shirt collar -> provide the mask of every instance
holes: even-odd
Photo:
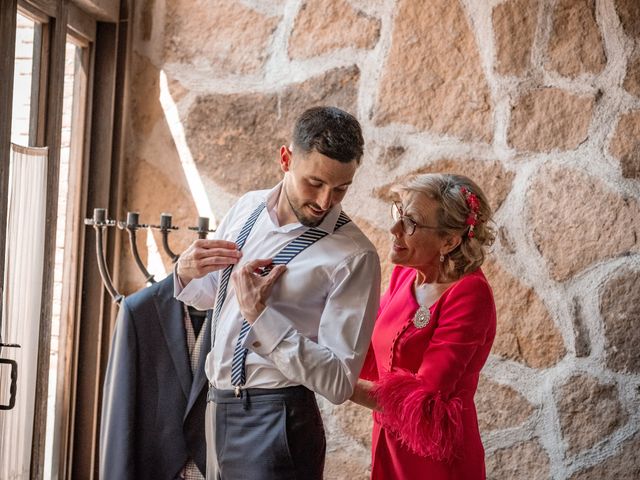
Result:
[[[290,223],[290,224],[282,226],[279,225],[276,213],[277,204],[282,188],[283,182],[281,181],[273,188],[267,192],[265,200],[267,212],[270,220],[275,228],[276,229],[283,232],[288,232],[300,228],[306,228],[299,222]],[[320,224],[315,227],[318,229],[330,234],[334,231],[339,216],[342,210],[341,204],[338,203],[329,211]]]

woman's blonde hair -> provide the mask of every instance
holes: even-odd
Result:
[[[460,235],[462,239],[461,243],[445,257],[445,261],[441,263],[441,272],[446,279],[456,280],[464,275],[477,269],[482,265],[486,257],[488,248],[495,239],[495,230],[492,225],[492,211],[485,195],[477,184],[465,176],[453,174],[421,174],[409,178],[393,188],[394,192],[400,194],[412,192],[423,194],[438,203],[437,222],[440,229],[438,233],[442,236],[454,234]],[[468,221],[470,215],[474,213],[469,200],[469,194],[474,194],[478,201],[477,218],[471,236]]]

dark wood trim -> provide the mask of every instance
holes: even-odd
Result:
[[[0,272],[4,272],[5,256],[8,192],[12,112],[13,85],[15,54],[17,0],[0,0],[0,105],[4,105],[0,110]],[[1,300],[4,287],[4,275],[0,275],[0,298]],[[3,320],[2,304],[0,300],[0,327]]]
[[[69,464],[70,468],[68,478],[80,478],[89,480],[95,478],[97,470],[99,406],[100,402],[102,358],[101,348],[103,327],[106,318],[110,318],[111,303],[100,280],[95,249],[95,231],[91,228],[86,228],[82,256],[82,277],[80,285],[80,315],[76,327],[75,357],[76,394],[74,400]],[[86,198],[84,216],[92,217],[93,208],[109,206],[111,183],[111,165],[113,153],[113,135],[117,58],[117,24],[98,22],[96,31],[94,77],[91,119],[91,143],[88,165]],[[114,228],[108,231],[108,239],[117,234]],[[111,217],[114,212],[108,212]]]
[[[46,108],[45,142],[49,149],[47,181],[43,278],[40,328],[38,346],[38,367],[35,396],[34,423],[30,478],[38,480],[43,478],[44,469],[48,388],[51,334],[51,326],[54,280],[57,216],[59,172],[64,82],[64,58],[67,29],[65,0],[58,0],[58,16],[51,21],[50,38],[51,52],[49,68]]]
[[[71,2],[68,6],[68,27],[74,35],[80,37],[86,42],[91,42],[95,41],[96,27],[96,20],[87,14]]]
[[[60,320],[59,345],[56,394],[56,415],[54,422],[51,471],[57,473],[59,479],[68,478],[67,449],[69,445],[72,400],[75,394],[75,386],[73,374],[73,355],[74,337],[79,313],[78,294],[80,286],[82,260],[80,257],[84,240],[85,225],[83,221],[85,208],[87,163],[89,157],[91,101],[92,91],[93,47],[91,43],[83,52],[82,63],[86,78],[86,91],[77,91],[82,101],[74,103],[74,109],[81,122],[83,144],[71,148],[80,148],[81,154],[70,157],[81,162],[70,164],[69,177],[69,190],[66,217],[67,229],[65,239],[65,252]],[[73,125],[78,126],[78,122],[74,119]]]
[[[106,22],[117,22],[119,17],[118,18],[120,0],[69,0],[98,20]]]
[[[69,295],[73,310],[67,318],[69,322],[65,334],[66,355],[64,365],[60,365],[59,372],[59,378],[64,378],[63,383],[58,385],[58,392],[60,419],[60,440],[57,445],[58,451],[53,452],[57,459],[58,466],[57,470],[59,479],[71,479],[73,452],[73,444],[75,424],[75,408],[77,396],[76,380],[77,364],[77,342],[81,319],[83,291],[84,267],[88,250],[84,247],[88,229],[82,220],[86,217],[87,205],[88,183],[92,125],[92,108],[95,57],[95,45],[91,45],[89,58],[87,100],[85,119],[85,142],[84,146],[82,170],[79,177],[79,200],[72,218],[79,224],[74,252],[77,256],[77,261],[71,274],[74,284],[69,286]]]
[[[19,0],[19,6],[30,13],[40,21],[43,22],[47,21],[48,17],[54,18],[58,17],[58,11],[60,4],[60,0]]]
[[[45,146],[38,143],[39,135],[43,135],[44,131],[44,115],[41,115],[44,109],[41,103],[41,95],[42,77],[46,77],[46,63],[43,70],[43,57],[42,53],[47,40],[45,37],[48,33],[47,26],[37,21],[34,24],[33,60],[31,84],[31,97],[30,101],[31,109],[29,133],[29,141],[28,145],[35,146]]]
[[[120,21],[118,28],[116,84],[113,132],[113,145],[111,167],[111,173],[108,210],[113,212],[113,216],[122,219],[126,217],[123,209],[125,193],[125,167],[126,161],[125,154],[127,89],[128,83],[128,70],[130,50],[128,41],[131,37],[132,24],[129,20],[131,12],[126,1],[122,1],[120,8]],[[113,303],[105,304],[102,328],[100,351],[101,357],[100,361],[99,380],[98,413],[102,408],[102,394],[112,335],[116,319],[117,309]],[[125,237],[119,233],[108,238],[107,247],[108,257],[112,266],[114,285],[120,285],[119,278],[121,251]],[[97,467],[94,472],[95,478],[99,478]],[[100,452],[96,454],[98,462]],[[98,426],[100,423],[100,416],[98,416]]]
[[[40,23],[40,29],[42,46],[38,62],[39,78],[39,83],[37,87],[37,104],[34,104],[36,111],[36,126],[35,137],[33,140],[35,146],[45,146],[45,136],[47,99],[49,82],[48,82],[50,55],[51,25],[48,23]]]
[[[118,31],[118,58],[116,84],[116,100],[114,116],[114,128],[112,169],[110,198],[109,209],[119,218],[124,219],[127,213],[123,211],[125,192],[125,158],[124,143],[127,117],[126,113],[128,76],[129,55],[130,51],[128,41],[131,36],[132,23],[129,19],[130,12],[127,3],[122,1],[120,11],[120,21]],[[114,238],[114,243],[111,247],[113,256],[113,275],[114,285],[119,285],[119,262],[121,258],[120,251],[123,239],[123,235],[119,235]],[[105,333],[106,341],[110,342],[111,336],[115,322],[115,316],[113,315]],[[109,345],[105,345],[104,354],[105,366],[109,351]]]

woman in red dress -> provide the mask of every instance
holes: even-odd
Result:
[[[396,265],[388,289],[382,298],[369,352],[352,400],[373,409],[372,480],[454,479],[473,480],[485,478],[484,450],[481,441],[473,398],[476,391],[480,372],[489,354],[495,334],[496,316],[492,291],[480,268],[495,234],[490,226],[491,210],[481,189],[467,177],[455,175],[428,174],[414,177],[397,188],[400,200],[393,205],[394,224],[390,230],[395,238],[389,259]]]

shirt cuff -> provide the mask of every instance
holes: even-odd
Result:
[[[286,317],[274,309],[267,306],[253,324],[244,340],[244,347],[262,356],[269,355],[287,335],[292,330],[289,322]]]
[[[174,297],[176,297],[181,293],[184,288],[184,286],[181,281],[179,276],[177,273],[177,262],[172,270],[174,285]]]
[[[193,280],[184,287],[182,285],[177,274],[174,270],[174,297],[178,300],[188,305],[197,306],[197,305],[203,294],[202,289],[195,284],[199,283]]]

